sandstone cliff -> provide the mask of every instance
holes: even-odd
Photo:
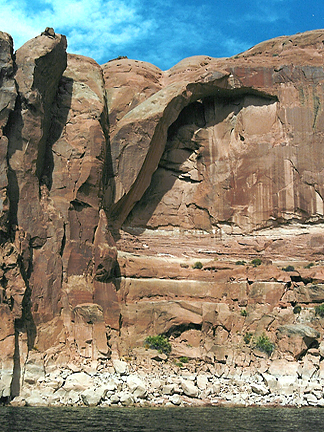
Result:
[[[247,368],[269,368],[272,360],[298,361],[301,368],[323,377],[324,369],[324,321],[314,308],[324,301],[323,232],[324,72],[323,68],[324,34],[321,30],[270,40],[232,58],[218,59],[203,56],[186,59],[166,72],[146,63],[125,58],[113,60],[101,66],[89,58],[66,53],[66,39],[48,28],[43,34],[28,42],[14,53],[12,37],[0,32],[0,174],[0,255],[1,259],[0,290],[0,398],[7,399],[18,395],[29,370],[36,366],[44,372],[54,365],[108,359],[112,356],[146,357],[143,342],[148,335],[165,334],[171,339],[173,357],[184,356],[241,373]],[[264,332],[276,347],[270,358],[254,349],[253,341]]]

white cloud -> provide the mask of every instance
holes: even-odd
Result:
[[[54,28],[56,32],[66,34],[68,38],[69,51],[89,55],[96,58],[100,61],[105,54],[114,51],[117,45],[124,45],[146,36],[155,26],[154,20],[143,16],[136,0],[71,0],[47,0],[42,2],[42,8],[38,9],[34,3],[18,0],[1,0],[0,29],[11,34],[14,38],[16,49],[29,39],[36,36],[48,26]]]

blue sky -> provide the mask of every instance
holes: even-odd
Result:
[[[10,33],[14,39],[16,50],[28,40],[39,34],[47,27],[53,27],[57,33],[65,34],[68,39],[68,51],[92,57],[101,64],[120,55],[125,55],[131,58],[150,62],[163,69],[168,69],[185,57],[196,55],[208,55],[214,57],[225,57],[234,55],[260,42],[277,36],[288,35],[314,29],[324,28],[324,2],[320,0],[268,0],[264,1],[250,0],[124,0],[0,0],[0,30]]]

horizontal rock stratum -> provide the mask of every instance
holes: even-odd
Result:
[[[272,39],[233,57],[218,59],[202,56],[185,59],[166,72],[142,61],[119,58],[100,66],[90,58],[66,53],[67,39],[50,28],[14,52],[12,37],[0,32],[0,258],[0,399],[7,401],[36,385],[37,378],[67,364],[79,371],[95,360],[100,367],[124,355],[136,362],[171,362],[181,357],[188,358],[193,371],[196,362],[212,365],[210,370],[226,370],[236,378],[255,371],[277,377],[272,365],[289,363],[306,387],[308,379],[320,387],[324,369],[324,306],[323,230],[324,226],[324,108],[324,29]],[[144,351],[145,338],[157,335],[168,336],[172,349],[169,357]]]

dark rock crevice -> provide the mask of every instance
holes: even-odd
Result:
[[[169,328],[167,332],[165,334],[168,338],[171,337],[176,338],[180,336],[183,333],[189,330],[196,330],[201,331],[202,329],[202,324],[188,323],[189,324],[182,323],[184,324],[176,325],[175,325]]]
[[[59,139],[66,124],[71,106],[73,79],[65,76],[62,76],[59,82],[55,98],[52,106],[51,115],[51,122],[49,127],[49,131],[44,154],[44,161],[42,173],[40,177],[41,179],[41,184],[45,184],[49,190],[51,190],[53,181],[52,176],[54,167],[53,152],[56,152],[52,148],[53,144]]]
[[[10,397],[11,399],[20,394],[20,387],[22,380],[22,367],[23,359],[20,351],[21,337],[22,334],[26,334],[27,338],[27,349],[26,362],[28,358],[28,352],[34,348],[34,345],[37,334],[37,330],[31,310],[31,290],[27,280],[26,283],[26,288],[22,303],[22,313],[21,318],[16,319],[14,324],[15,328],[15,345],[13,357],[13,368],[12,379],[10,389]]]

